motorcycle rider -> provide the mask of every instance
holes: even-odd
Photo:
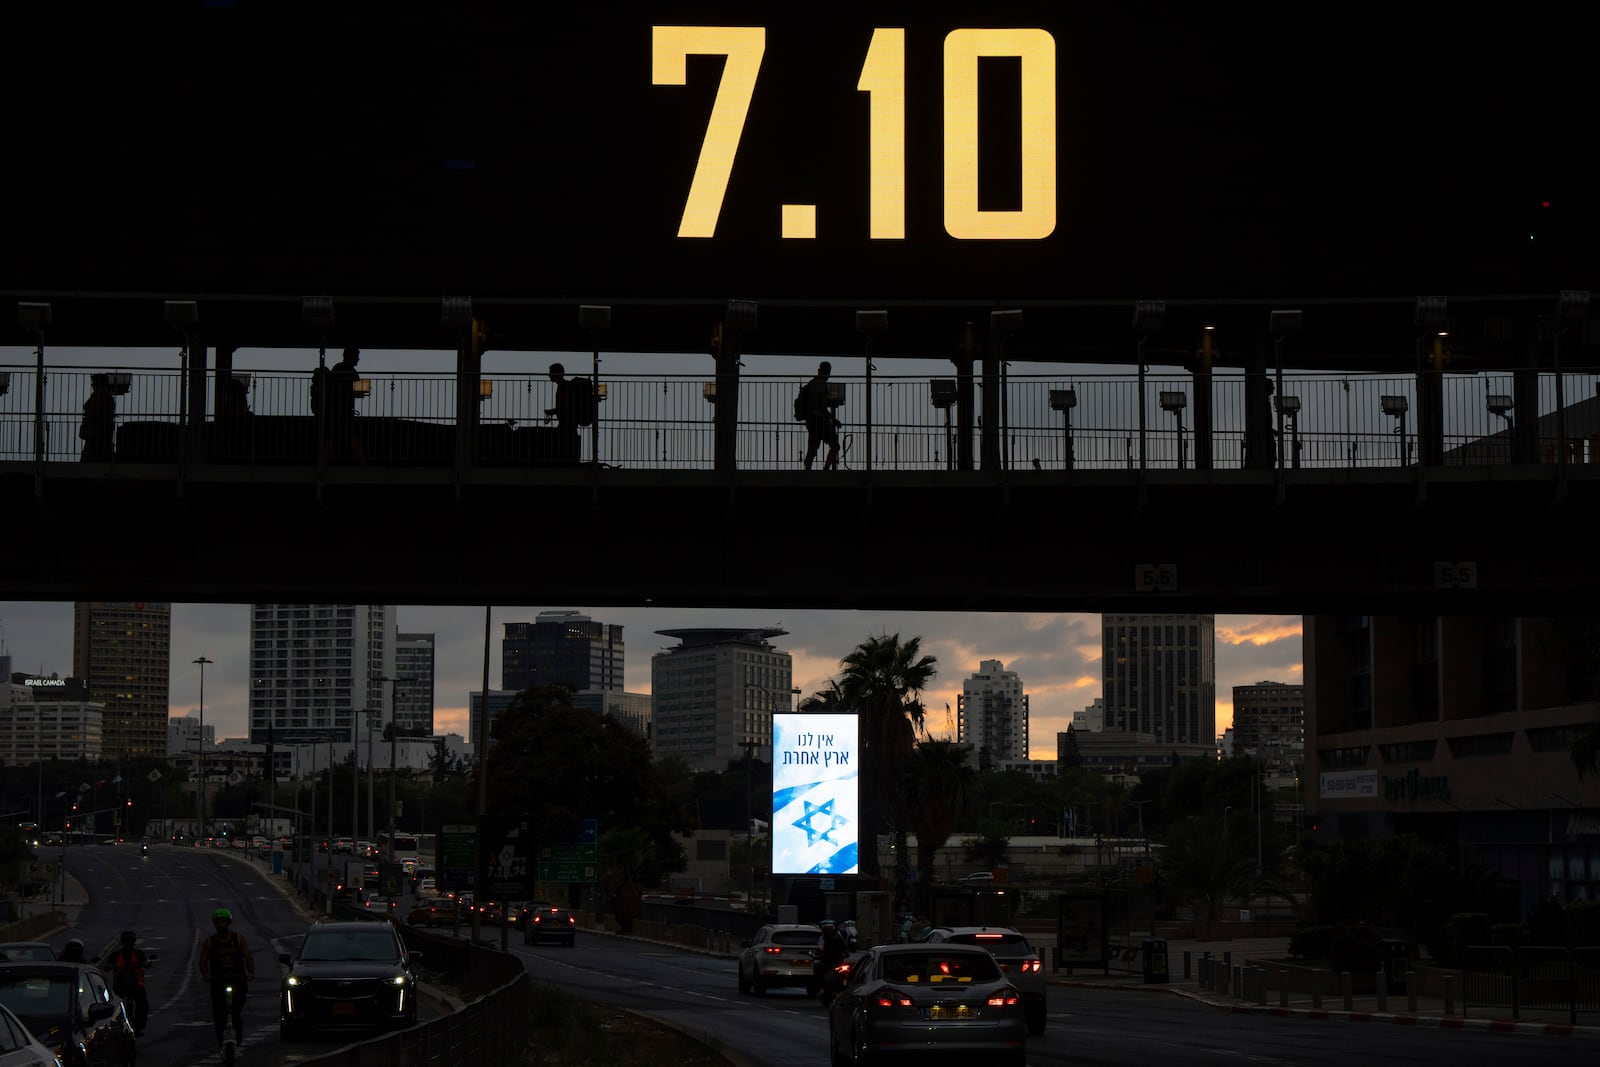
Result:
[[[845,940],[832,919],[823,919],[819,925],[820,933],[816,953],[817,959],[813,966],[814,974],[814,984],[818,992],[823,992],[838,966],[844,962],[847,956],[847,946]]]
[[[143,1036],[148,1018],[149,1006],[145,985],[145,972],[151,962],[144,951],[136,947],[137,935],[134,930],[124,930],[121,935],[121,946],[111,959],[113,991],[133,1008],[133,1022],[136,1037]]]

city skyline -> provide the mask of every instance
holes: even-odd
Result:
[[[532,621],[540,610],[572,609],[601,622],[621,624],[626,645],[626,692],[650,693],[650,657],[672,641],[657,630],[702,626],[772,626],[787,631],[773,645],[793,655],[795,683],[805,698],[839,676],[839,661],[864,639],[880,632],[922,638],[923,652],[937,657],[937,673],[923,696],[928,730],[933,737],[954,736],[954,715],[963,681],[983,660],[997,659],[1020,676],[1030,703],[1030,758],[1054,759],[1056,734],[1102,693],[1099,613],[902,612],[770,609],[763,617],[742,609],[603,607],[552,605],[494,607],[490,631],[490,689],[500,689],[500,644],[506,622]],[[220,738],[245,736],[249,693],[249,605],[172,604],[170,715],[193,715],[199,708],[200,675],[192,660],[206,656],[205,717]],[[1304,679],[1300,615],[1217,615],[1216,620],[1217,733],[1232,723],[1232,687],[1271,680],[1296,685]],[[395,606],[398,630],[436,634],[435,731],[467,734],[467,694],[482,688],[484,610],[482,606]],[[72,603],[0,601],[0,644],[18,672],[71,675]]]

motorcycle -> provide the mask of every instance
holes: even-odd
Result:
[[[827,1007],[843,990],[848,982],[851,969],[850,960],[844,960],[828,968],[814,951],[813,979],[808,988],[808,993],[817,997],[822,1007]]]
[[[148,855],[149,851],[149,845],[146,841],[141,844],[141,855]]]

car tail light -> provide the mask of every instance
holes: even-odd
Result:
[[[780,954],[783,952],[783,948],[779,946],[766,946],[763,951],[768,954]]]
[[[875,1006],[884,1008],[907,1007],[912,1006],[912,1000],[907,994],[893,990],[880,991],[875,1001]]]
[[[987,999],[986,1004],[991,1007],[1007,1007],[1014,1006],[1019,1003],[1020,997],[1015,989],[1008,988],[991,996]]]

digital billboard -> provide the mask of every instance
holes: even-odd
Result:
[[[859,811],[860,776],[858,716],[851,714],[789,714],[775,714],[773,723],[772,870],[773,874],[808,874],[829,875],[858,873],[861,825]]]

